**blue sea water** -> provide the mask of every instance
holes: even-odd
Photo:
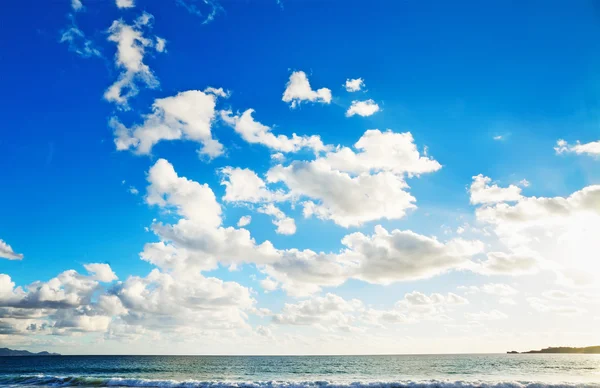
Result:
[[[448,388],[473,387],[600,387],[600,355],[564,355],[560,354],[528,355],[497,354],[493,355],[412,355],[366,356],[157,356],[69,356],[47,357],[0,357],[0,385],[17,387],[30,386],[78,386],[173,387],[223,388],[228,387],[261,388],[334,388],[341,387],[356,388],[367,387],[371,388],[432,387]]]

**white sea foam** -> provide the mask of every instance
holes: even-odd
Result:
[[[64,376],[30,375],[8,376],[0,376],[0,386],[41,386],[64,387],[78,386],[111,387],[150,387],[173,388],[476,388],[585,388],[600,388],[600,383],[570,384],[563,384],[559,383],[551,384],[539,382],[517,381],[488,382],[482,381],[459,381],[441,380],[419,381],[382,381],[341,383],[332,381],[259,381],[253,382],[231,381],[166,380],[152,379],[123,378],[117,377],[106,378],[90,376]]]

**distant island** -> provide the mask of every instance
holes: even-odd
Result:
[[[0,356],[60,356],[60,354],[56,353],[52,353],[45,351],[44,351],[37,353],[32,352],[25,350],[15,350],[7,348],[0,348]]]
[[[538,350],[532,350],[525,352],[509,351],[508,354],[600,354],[600,346],[592,346],[588,347],[549,347],[544,349]]]

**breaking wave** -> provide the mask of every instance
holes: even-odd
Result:
[[[266,381],[248,382],[226,381],[167,380],[151,379],[124,378],[114,377],[107,378],[87,376],[69,376],[63,377],[43,375],[22,375],[18,376],[0,376],[0,386],[35,386],[68,387],[80,386],[85,387],[150,387],[173,388],[476,388],[582,388],[600,388],[600,383],[564,384],[557,383],[551,384],[538,382],[518,381],[490,382],[433,380],[427,381],[400,381],[394,382],[386,381],[341,383],[328,381]]]

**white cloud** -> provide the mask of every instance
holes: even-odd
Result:
[[[365,235],[361,233],[354,233],[346,236],[341,240],[344,247],[339,253],[319,253],[308,250],[301,251],[294,249],[279,251],[281,257],[265,267],[266,272],[271,278],[276,280],[287,293],[294,296],[304,296],[317,292],[323,287],[334,287],[342,284],[349,279],[357,279],[376,284],[389,284],[402,281],[410,281],[432,277],[448,271],[467,267],[471,257],[482,250],[484,245],[479,242],[457,239],[442,243],[435,239],[407,231],[394,230],[389,232],[380,226],[376,226],[374,235]]]
[[[330,147],[325,146],[318,135],[308,136],[299,136],[294,133],[291,138],[284,135],[275,135],[270,131],[273,129],[256,121],[252,116],[254,109],[249,109],[240,115],[235,115],[230,111],[220,111],[222,120],[229,125],[247,142],[253,144],[261,144],[273,150],[287,153],[296,152],[304,148],[309,149],[317,153],[328,150]]]
[[[128,129],[115,118],[111,120],[110,124],[114,131],[117,150],[133,149],[137,154],[149,154],[156,143],[165,140],[188,140],[197,142],[202,144],[202,148],[198,151],[199,155],[204,155],[213,158],[223,154],[223,146],[217,140],[212,138],[211,126],[215,117],[216,95],[198,90],[189,90],[173,96],[154,100],[152,108],[153,112],[145,116],[144,123]]]
[[[10,260],[22,260],[23,258],[23,254],[19,254],[14,252],[11,246],[1,239],[0,240],[0,258],[2,258]]]
[[[244,227],[250,224],[252,219],[252,217],[248,215],[249,216],[243,216],[238,220],[237,225],[239,227]]]
[[[363,101],[354,100],[351,105],[348,109],[346,113],[346,117],[351,117],[357,115],[364,117],[368,117],[376,113],[380,110],[379,106],[374,100],[370,99]]]
[[[512,185],[506,188],[502,188],[495,184],[490,186],[491,179],[480,174],[473,177],[473,181],[470,187],[470,200],[472,204],[489,204],[503,202],[511,202],[521,200],[521,190],[518,186]]]
[[[102,54],[92,41],[86,37],[84,33],[77,25],[74,15],[68,15],[71,22],[70,28],[62,31],[61,37],[59,43],[67,43],[69,51],[73,52],[84,58],[97,57],[102,57]]]
[[[221,208],[213,192],[207,184],[202,185],[197,182],[178,176],[173,167],[169,162],[164,159],[159,159],[152,168],[148,171],[148,180],[150,184],[146,198],[147,204],[175,208],[178,214],[188,220],[194,221],[210,227],[218,227],[221,223]]]
[[[571,303],[567,305],[556,304],[556,302],[553,302],[536,297],[530,297],[526,299],[529,304],[535,311],[543,313],[549,313],[568,316],[573,315],[578,315],[587,311],[582,308],[576,306]]]
[[[156,51],[161,53],[166,51],[166,39],[164,39],[159,37],[155,37],[156,41],[155,47]]]
[[[276,233],[286,235],[291,235],[296,233],[296,227],[294,219],[288,217],[278,208],[272,204],[268,204],[259,208],[258,212],[269,215],[273,217],[273,224],[277,226]]]
[[[503,297],[514,296],[519,292],[511,286],[506,284],[498,283],[488,283],[481,286],[459,286],[458,289],[464,290],[466,294],[472,294],[482,292],[491,295]]]
[[[316,216],[321,219],[329,219],[344,227],[360,225],[366,222],[383,218],[396,219],[404,217],[407,211],[415,208],[415,198],[407,192],[408,186],[404,179],[404,174],[410,177],[439,170],[441,166],[436,160],[420,155],[414,143],[411,133],[396,134],[390,131],[368,130],[355,145],[358,152],[346,147],[340,147],[313,161],[295,161],[288,166],[278,165],[271,168],[267,173],[267,182],[272,183],[283,182],[287,187],[292,198],[308,197],[310,200],[303,202],[304,217]]]
[[[526,179],[521,179],[523,180],[519,181],[519,185],[523,187],[528,187],[530,186],[530,182]]]
[[[286,303],[280,313],[273,316],[273,322],[282,325],[321,325],[329,329],[338,329],[352,325],[356,318],[352,314],[362,311],[364,307],[361,301],[355,299],[348,301],[335,294],[328,293],[323,297],[316,297],[293,304]]]
[[[565,153],[586,154],[592,156],[600,156],[600,141],[591,142],[582,144],[578,141],[573,145],[568,144],[566,141],[561,139],[562,140],[558,140],[554,149],[558,155],[559,154]]]
[[[360,90],[365,86],[364,80],[362,78],[358,78],[356,79],[347,79],[344,86],[345,86],[346,91],[351,92],[356,92]]]
[[[360,225],[366,222],[383,218],[396,219],[404,217],[407,211],[415,208],[415,198],[405,190],[409,187],[402,178],[387,172],[381,172],[374,175],[362,174],[353,178],[349,174],[334,170],[323,160],[317,160],[313,162],[295,162],[286,167],[279,165],[270,169],[267,174],[267,181],[271,183],[283,182],[293,197],[307,197],[317,201],[303,201],[303,213],[305,217],[315,216],[321,219],[332,220],[337,224],[346,227]]]
[[[493,137],[493,140],[497,141],[501,141],[504,140],[504,136],[502,135],[497,135]]]
[[[221,185],[225,185],[225,193],[223,200],[229,202],[249,202],[253,203],[279,201],[283,200],[287,197],[281,190],[273,191],[268,189],[265,182],[253,171],[249,169],[245,169],[229,167],[221,169],[222,176]]]
[[[542,260],[533,253],[529,252],[521,254],[515,253],[493,252],[487,252],[487,260],[481,263],[480,273],[490,275],[521,275],[532,274],[538,272],[542,265]]]
[[[411,132],[397,133],[388,130],[383,132],[376,129],[366,131],[354,145],[356,152],[348,147],[339,147],[335,150],[327,153],[322,160],[333,169],[358,174],[369,172],[388,171],[397,174],[406,174],[410,176],[417,176],[421,174],[435,172],[442,167],[436,160],[420,153],[417,148]]]
[[[84,264],[84,268],[90,273],[92,278],[100,282],[109,282],[119,279],[108,264],[100,263],[91,263],[89,264]]]
[[[560,276],[559,280],[574,285],[592,285],[597,272],[596,252],[600,251],[600,241],[595,237],[600,227],[600,186],[589,186],[566,197],[545,198],[541,197],[523,197],[514,204],[500,203],[476,209],[476,216],[480,223],[490,226],[502,244],[517,256],[522,256],[519,260],[498,256],[494,257],[496,270],[514,266],[520,267],[520,272],[532,270],[534,258],[541,266],[555,270]]]
[[[328,104],[331,102],[332,97],[331,90],[327,88],[321,88],[315,91],[311,87],[306,74],[302,71],[296,71],[291,74],[282,98],[282,101],[289,103],[292,108],[296,107],[304,101],[317,102]]]
[[[132,8],[135,6],[134,1],[135,0],[116,0],[116,4],[118,8]]]
[[[126,24],[121,20],[115,20],[108,30],[109,34],[108,40],[117,43],[117,51],[115,57],[116,66],[122,70],[118,80],[106,90],[104,97],[107,101],[118,103],[121,107],[126,108],[128,99],[138,94],[137,80],[141,82],[150,88],[155,88],[160,84],[151,70],[143,61],[147,49],[156,49],[152,39],[144,37],[144,29],[150,28],[153,16],[145,12],[139,17],[138,17],[133,25]]]
[[[82,0],[71,0],[71,6],[74,11],[79,11],[83,10],[83,5],[81,1]]]
[[[488,294],[505,297],[510,296],[517,295],[518,291],[509,285],[500,283],[487,283],[480,287],[482,291]]]
[[[452,269],[462,268],[468,263],[470,258],[483,250],[483,244],[478,241],[469,241],[461,239],[453,239],[446,243],[441,242],[434,238],[417,234],[411,231],[394,230],[390,232],[380,226],[376,226],[374,235],[368,236],[358,232],[345,236],[341,242],[350,249],[344,254],[345,258],[355,265],[356,278],[372,283],[387,284],[403,280],[414,280],[432,277]]]
[[[488,312],[483,311],[476,313],[465,313],[465,318],[476,321],[499,320],[507,319],[508,315],[498,310],[492,310]]]
[[[131,194],[136,195],[140,194],[139,193],[139,190],[133,186],[130,186],[128,190]]]
[[[183,7],[191,14],[203,18],[202,24],[207,24],[214,20],[217,14],[223,10],[218,0],[204,0],[198,2],[194,0],[178,0],[176,4]],[[206,11],[202,8],[206,8]]]

